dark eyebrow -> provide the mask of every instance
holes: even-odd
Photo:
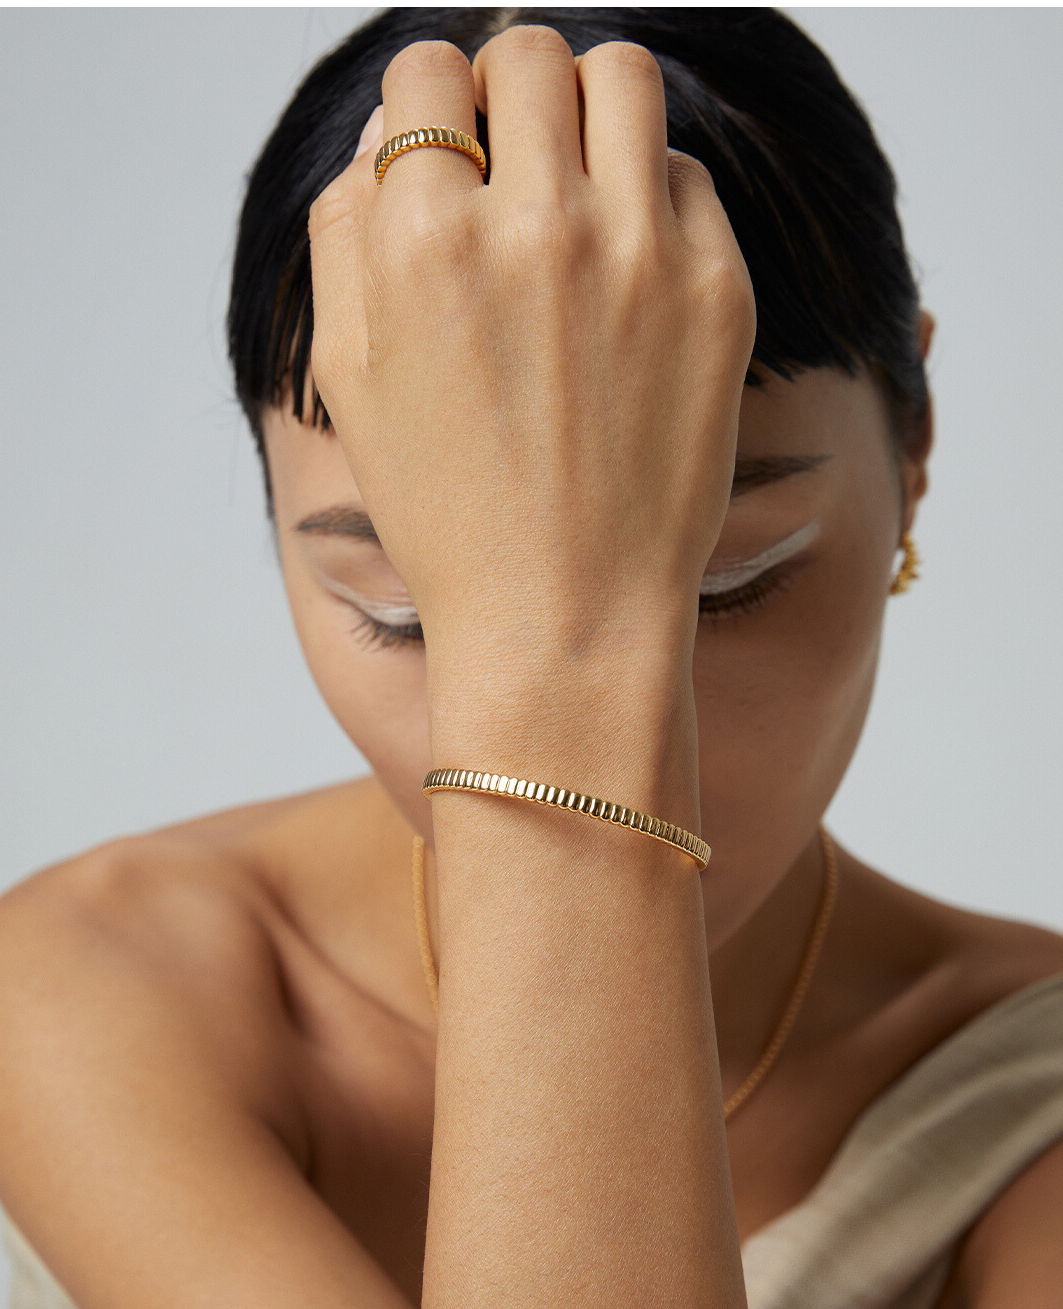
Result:
[[[380,544],[377,533],[367,512],[352,505],[339,504],[311,514],[299,521],[295,526],[296,531],[325,536],[340,536]]]
[[[760,486],[776,482],[817,467],[832,456],[824,454],[801,456],[767,456],[755,458],[737,459],[732,485],[732,498]],[[365,510],[349,504],[337,504],[306,516],[295,525],[296,531],[325,536],[339,536],[380,545],[379,539],[369,515]]]
[[[769,456],[737,459],[732,484],[731,499],[757,487],[779,481],[805,471],[814,470],[833,456],[827,454],[813,455],[799,455]]]

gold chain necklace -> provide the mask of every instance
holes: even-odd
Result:
[[[724,1119],[728,1120],[761,1082],[778,1055],[795,1021],[806,994],[819,955],[836,899],[838,882],[837,864],[833,843],[824,826],[820,825],[819,832],[825,871],[824,885],[820,903],[787,1006],[762,1056],[747,1078],[724,1105]],[[428,931],[425,886],[425,844],[423,838],[416,834],[413,843],[413,881],[415,914],[422,964],[434,1009],[438,1014],[438,972],[435,965]]]

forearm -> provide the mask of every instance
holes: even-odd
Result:
[[[367,150],[328,185],[309,210],[314,308],[312,375],[380,542],[417,612],[426,645],[432,766],[510,772],[595,794],[695,830],[700,829],[692,663],[700,584],[729,512],[742,395],[757,331],[751,276],[706,168],[667,149],[667,108],[659,69],[648,53],[635,81],[631,50],[607,42],[577,67],[565,42],[540,33],[508,50],[503,33],[479,49],[482,101],[499,122],[537,122],[534,133],[504,130],[492,146],[490,186],[477,186],[463,162],[426,150],[400,163],[399,181],[377,179]],[[737,1309],[744,1301],[722,1118],[700,880],[689,856],[633,830],[509,797],[443,791],[432,799],[440,946],[436,1127],[426,1257],[426,1303],[434,1309],[498,1306]],[[384,133],[399,132],[445,89],[470,123],[470,69],[458,50],[431,52],[398,52],[384,75]],[[607,124],[631,120],[623,152]],[[576,130],[580,81],[587,111],[583,140]]]
[[[432,798],[440,918],[441,996],[432,1177],[423,1302],[432,1309],[468,1309],[480,1305],[709,1309],[737,1309],[745,1304],[725,1140],[698,869],[687,855],[639,832],[515,798],[442,791]],[[596,655],[543,665],[521,660],[490,688],[443,659],[430,669],[433,766],[489,769],[572,787],[699,831],[696,721],[686,637],[640,658]]]

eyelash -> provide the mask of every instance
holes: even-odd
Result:
[[[758,609],[773,593],[782,593],[788,590],[793,578],[793,569],[783,565],[776,565],[736,590],[724,593],[720,596],[699,596],[699,617],[708,617],[715,624],[720,617],[739,613],[746,613]]]
[[[360,619],[350,631],[355,634],[364,633],[367,645],[378,645],[384,648],[424,642],[422,627],[420,622],[396,626],[382,623],[361,611],[357,611]]]
[[[699,617],[708,617],[714,624],[722,616],[753,611],[763,605],[770,595],[788,589],[791,579],[790,572],[778,565],[736,590],[717,596],[699,596]],[[363,633],[367,644],[387,648],[399,647],[424,641],[421,622],[393,626],[379,621],[359,610],[360,620],[350,629],[353,634]]]

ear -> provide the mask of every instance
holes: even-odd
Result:
[[[925,309],[921,309],[918,330],[920,354],[925,364],[927,358],[936,324],[934,317]]]
[[[927,461],[933,444],[934,430],[933,396],[928,393],[924,438],[918,455],[903,455],[901,473],[904,485],[904,501],[905,509],[902,533],[911,530],[919,500],[926,494],[928,487]],[[936,323],[934,318],[926,309],[921,309],[918,327],[919,351],[924,364],[928,356]]]

